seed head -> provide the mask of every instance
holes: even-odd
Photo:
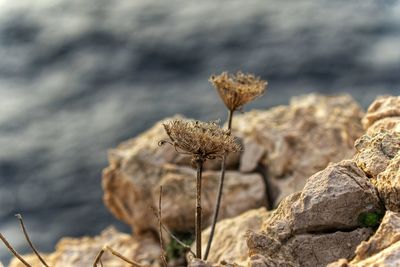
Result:
[[[236,138],[230,135],[230,131],[221,128],[214,122],[204,122],[188,120],[184,120],[176,119],[163,124],[165,130],[171,141],[160,141],[160,145],[167,143],[173,145],[178,153],[187,154],[192,156],[192,163],[199,161],[204,161],[208,159],[222,158],[225,153],[236,152],[240,151],[241,149],[240,145],[236,142]]]
[[[246,74],[239,72],[235,75],[230,75],[226,72],[224,72],[219,75],[215,76],[211,76],[209,80],[213,85],[216,89],[224,103],[230,111],[234,111],[241,108],[244,105],[252,101],[263,94],[267,85],[267,82],[251,74]]]

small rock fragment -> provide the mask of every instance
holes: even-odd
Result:
[[[370,136],[368,135],[364,135],[356,141],[355,146],[357,150],[357,154],[354,156],[354,160],[361,169],[370,177],[375,178],[382,172],[386,169],[390,162],[396,155],[400,150],[400,132],[380,131]]]
[[[393,158],[386,169],[378,175],[375,183],[378,190],[380,196],[382,200],[385,204],[386,209],[393,211],[400,212],[400,152]]]
[[[370,106],[365,116],[362,121],[364,129],[366,130],[370,127],[375,123],[385,118],[396,117],[400,117],[400,96],[381,96],[376,99]]]

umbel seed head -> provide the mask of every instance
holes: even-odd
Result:
[[[236,138],[230,135],[230,131],[222,129],[216,122],[203,122],[197,121],[176,119],[163,124],[165,130],[171,141],[160,141],[160,145],[167,143],[173,145],[175,149],[178,153],[187,154],[192,156],[192,160],[193,166],[197,162],[203,162],[208,159],[222,158],[225,153],[236,152],[240,151],[241,149],[240,145],[236,142]]]
[[[267,85],[267,82],[251,74],[245,74],[241,72],[236,73],[236,75],[230,75],[226,72],[224,72],[219,75],[215,76],[211,76],[209,80],[213,85],[216,89],[226,106],[230,111],[234,111],[241,108],[244,105],[252,101],[264,93]]]

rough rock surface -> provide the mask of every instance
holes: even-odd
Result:
[[[367,241],[362,242],[357,248],[355,258],[350,262],[346,259],[342,259],[329,265],[329,267],[347,267],[375,266],[379,267],[400,266],[400,214],[395,212],[387,211],[376,233]]]
[[[159,187],[163,185],[163,198],[162,207],[164,224],[172,231],[192,231],[194,223],[195,179],[195,171],[188,167],[165,164],[161,165],[142,158],[142,155],[123,149],[121,151],[115,150],[110,158],[111,165],[103,172],[104,202],[116,217],[131,225],[136,233],[151,230],[157,231],[158,227],[157,221],[150,208],[158,206]],[[224,195],[221,205],[220,218],[233,217],[250,209],[265,206],[265,186],[261,175],[256,173],[250,174],[244,174],[234,171],[227,171],[224,189]],[[210,170],[203,173],[203,197],[202,201],[204,228],[210,224],[212,214],[218,186],[219,172]]]
[[[361,169],[369,176],[375,178],[382,172],[387,168],[390,162],[396,155],[400,150],[400,132],[386,131],[382,130],[371,135],[364,135],[356,141],[355,146],[357,150],[357,154],[354,156],[354,160]]]
[[[286,197],[278,207],[264,223],[260,233],[249,233],[247,239],[249,249],[250,262],[251,266],[268,266],[276,263],[265,263],[265,260],[273,259],[273,262],[279,261],[288,262],[288,266],[323,266],[342,257],[351,258],[354,254],[354,250],[360,242],[367,239],[372,233],[370,229],[361,228],[358,218],[360,214],[382,210],[376,191],[366,175],[350,159],[336,164],[332,164],[322,171],[317,173],[309,178],[303,190]],[[256,265],[263,261],[265,265]],[[257,259],[253,262],[252,258]],[[257,256],[259,253],[262,257]]]
[[[387,120],[387,118],[394,118],[396,121],[400,116],[400,96],[383,96],[377,98],[370,106],[365,116],[362,121],[364,129],[368,129],[376,123],[381,120],[386,119],[386,123],[383,125],[390,125],[390,120]]]
[[[202,260],[196,259],[194,259],[194,260],[188,263],[188,267],[212,267],[214,266],[210,263]]]
[[[248,211],[236,217],[222,220],[217,223],[215,234],[209,256],[208,257],[208,261],[215,263],[219,263],[222,261],[232,264],[236,264],[245,266],[248,258],[247,251],[248,250],[245,237],[247,230],[257,231],[261,229],[262,224],[270,214],[265,208],[261,208]],[[208,228],[202,232],[203,247],[205,248],[210,235],[210,228]]]
[[[129,259],[132,259],[146,266],[159,266],[159,260],[160,250],[159,245],[152,235],[141,236],[136,239],[127,234],[117,232],[114,228],[110,227],[103,231],[99,236],[91,238],[90,237],[76,238],[62,238],[56,246],[56,250],[53,254],[43,255],[47,263],[52,267],[75,267],[92,266],[95,258],[97,254],[106,244]],[[107,252],[102,257],[103,266],[118,267],[127,267],[132,266]],[[35,255],[23,256],[33,266],[43,266]],[[9,266],[12,267],[24,267],[24,265],[14,258]]]
[[[378,190],[380,196],[385,205],[386,209],[393,211],[400,212],[400,152],[398,152],[396,157],[393,158],[388,166],[385,170],[379,174],[377,178],[375,183]],[[399,136],[399,144],[400,142],[400,134]]]
[[[337,162],[343,159],[352,157],[355,152],[353,146],[354,141],[361,136],[363,132],[361,122],[363,112],[356,102],[348,95],[330,96],[324,96],[316,94],[293,98],[288,106],[279,106],[266,111],[255,110],[236,116],[233,121],[233,133],[243,139],[245,152],[241,155],[240,170],[244,172],[252,172],[258,167],[265,173],[269,180],[271,198],[276,206],[285,196],[302,189],[307,178],[314,173],[323,169],[331,162]]]
[[[330,165],[324,170],[315,174],[309,178],[302,192],[296,193],[285,199],[277,209],[264,224],[264,228],[267,232],[272,233],[280,239],[286,239],[296,234],[315,232],[338,230],[349,230],[359,226],[358,217],[362,213],[378,211],[382,209],[380,205],[379,199],[373,186],[365,175],[352,161],[347,160],[339,163]]]

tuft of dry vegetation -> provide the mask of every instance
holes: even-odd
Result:
[[[192,165],[197,168],[196,197],[195,231],[196,241],[196,257],[201,260],[202,254],[202,244],[201,240],[202,222],[202,208],[201,203],[202,189],[202,174],[204,162],[209,159],[222,158],[228,153],[240,151],[241,147],[231,135],[229,130],[224,130],[218,126],[216,122],[205,122],[186,120],[173,120],[164,124],[165,130],[171,141],[161,141],[160,145],[167,143],[173,145],[177,152],[190,155],[192,156]]]
[[[230,131],[220,128],[216,122],[205,122],[177,119],[163,124],[166,132],[170,139],[170,141],[161,141],[160,144],[168,143],[174,146],[178,153],[187,154],[192,156],[192,162],[194,166],[197,161],[204,161],[208,159],[222,158],[225,153],[236,152],[241,151],[241,146],[236,142],[236,138],[230,135]]]
[[[251,74],[246,74],[239,72],[235,75],[230,75],[226,72],[223,72],[222,74],[210,77],[210,81],[214,86],[228,110],[227,128],[229,132],[231,131],[233,116],[234,112],[238,109],[240,109],[246,104],[261,96],[266,91],[267,82]],[[224,182],[226,167],[226,161],[228,152],[225,152],[222,159],[221,166],[221,172],[218,190],[213,216],[213,220],[211,225],[211,229],[204,256],[204,260],[207,260],[211,247],[215,231],[216,224],[218,220],[219,211],[221,203]]]
[[[245,74],[241,72],[237,72],[235,75],[224,72],[219,75],[211,76],[209,80],[213,85],[216,89],[218,93],[228,109],[231,111],[234,111],[241,108],[246,104],[261,96],[265,91],[267,84],[267,82],[251,74]]]

